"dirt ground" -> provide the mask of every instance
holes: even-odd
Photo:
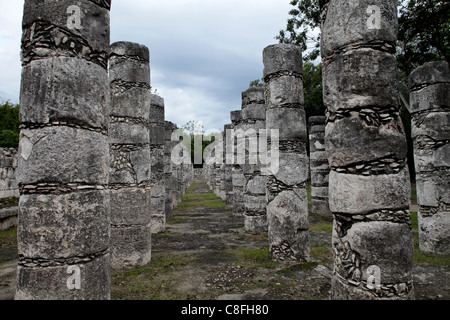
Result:
[[[267,234],[246,234],[243,229],[244,217],[233,217],[230,209],[222,207],[211,208],[207,205],[190,210],[175,210],[167,216],[166,233],[152,235],[152,260],[149,265],[128,270],[116,270],[112,272],[111,287],[111,299],[116,300],[301,300],[330,300],[330,295],[332,268],[331,240],[331,222],[311,216],[310,240],[312,261],[307,263],[275,262],[269,259]],[[450,265],[422,263],[415,263],[414,270],[415,296],[417,300],[450,300]],[[13,244],[0,245],[0,300],[13,299],[17,250]],[[197,178],[189,192],[200,196],[212,193],[202,180]]]

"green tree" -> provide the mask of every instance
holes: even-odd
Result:
[[[250,89],[252,87],[264,87],[264,81],[262,78],[261,80],[257,79],[258,80],[251,81],[249,85]]]
[[[322,63],[315,65],[311,62],[306,62],[303,68],[303,81],[305,104],[304,103],[307,119],[311,116],[324,116],[326,109],[323,100],[322,72]]]
[[[8,101],[0,103],[0,147],[12,147],[17,148],[19,143],[19,134],[20,130],[19,128],[20,124],[19,115],[19,105],[13,105]]]
[[[289,13],[290,17],[287,21],[287,25],[285,30],[280,30],[279,35],[275,37],[281,43],[295,44],[301,47],[305,53],[309,48],[311,51],[303,57],[304,61],[314,61],[320,54],[320,32],[316,32],[320,27],[320,8],[317,0],[291,0],[290,3],[294,8]]]
[[[450,61],[450,2],[447,0],[410,0],[408,1],[400,1],[399,12],[399,29],[397,51],[397,57],[399,65],[399,69],[403,72],[405,76],[409,75],[413,70],[426,62],[440,60]]]

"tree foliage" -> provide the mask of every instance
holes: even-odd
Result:
[[[400,70],[409,75],[413,70],[426,62],[438,60],[445,60],[450,63],[450,2],[447,0],[410,0],[408,1],[401,1],[399,8],[399,30],[397,52],[397,56]]]
[[[13,105],[7,101],[0,104],[0,147],[12,147],[17,148],[19,143],[19,133],[20,131],[19,127],[20,123],[19,116],[19,105]]]
[[[313,49],[303,57],[304,61],[314,61],[320,54],[320,32],[315,35],[312,31],[320,29],[320,8],[317,0],[293,0],[289,2],[294,8],[289,13],[290,17],[287,21],[287,25],[285,30],[280,30],[279,35],[275,37],[281,43],[285,43],[294,44],[300,46],[305,53],[309,49]]]

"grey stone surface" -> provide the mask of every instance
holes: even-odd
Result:
[[[311,196],[311,213],[321,216],[330,216],[331,212],[329,208],[328,200],[329,170],[328,162],[325,149],[325,130],[326,116],[313,116],[308,119],[309,132],[310,164]]]
[[[302,77],[303,73],[302,54],[301,48],[293,45],[279,44],[266,47],[263,52],[266,108],[266,129],[279,129],[279,162],[278,171],[272,172],[267,177],[267,216],[270,254],[272,259],[279,260],[310,261],[308,210],[306,191],[306,183],[309,173],[309,160],[306,150],[307,132],[303,93]]]
[[[450,110],[449,105],[450,73],[448,63],[443,61],[428,62],[414,70],[409,77],[412,126],[412,137],[414,141],[414,159],[416,175],[417,195],[419,207],[419,249],[425,252],[450,255],[449,241],[450,213],[450,163]]]
[[[151,110],[149,51],[147,47],[136,43],[128,42],[116,42],[111,45],[110,66],[110,79],[112,101],[110,123],[109,138],[111,157],[110,167],[111,211],[111,268],[116,269],[145,265],[151,260],[151,185],[152,181],[151,154],[149,119]]]
[[[18,227],[18,262],[15,300],[98,300],[110,298],[110,201],[107,185],[109,178],[109,147],[108,136],[110,105],[110,97],[107,71],[110,41],[109,11],[110,1],[97,2],[82,0],[76,2],[44,0],[39,2],[26,0],[24,6],[22,48],[21,57],[23,67],[21,89],[21,130],[18,156],[17,179],[21,187]]]
[[[21,87],[20,117],[23,123],[44,124],[59,122],[83,126],[96,129],[107,130],[109,123],[109,89],[105,84],[108,80],[107,74],[103,68],[89,61],[64,57],[53,57],[49,59],[34,61],[23,67]]]
[[[332,278],[331,299],[383,299],[394,300],[415,298],[412,280],[413,246],[409,216],[410,198],[410,182],[408,168],[406,164],[407,147],[405,134],[398,110],[398,79],[395,55],[395,46],[398,31],[397,4],[395,0],[357,1],[346,2],[332,0],[321,2],[322,26],[321,50],[323,63],[324,102],[327,108],[327,123],[325,131],[325,149],[331,170],[329,177],[329,205],[334,217],[333,238],[334,273]],[[314,158],[314,165],[320,166],[320,161]],[[325,190],[321,187],[316,194],[323,194]]]

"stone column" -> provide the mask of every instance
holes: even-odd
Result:
[[[413,71],[410,76],[410,90],[412,125],[412,136],[414,140],[414,147],[417,193],[419,208],[419,249],[425,252],[450,255],[450,126],[450,75],[448,63],[443,61],[427,63]]]
[[[232,167],[232,177],[233,207],[232,214],[235,216],[242,216],[244,212],[244,208],[243,197],[245,181],[243,172],[242,163],[242,159],[237,159],[237,148],[239,148],[238,141],[237,137],[233,134],[230,138],[230,143],[232,143],[234,147],[233,148],[234,153]],[[230,116],[232,124],[232,129],[234,133],[240,129],[242,120],[241,112],[242,111],[239,110],[230,112]]]
[[[398,100],[398,80],[395,48],[397,37],[397,1],[387,0],[348,2],[331,0],[321,1],[322,19],[322,45],[324,101],[327,108],[326,149],[330,167],[329,186],[329,205],[334,217],[332,245],[334,256],[334,269],[331,294],[332,299],[404,299],[413,297],[412,271],[413,249],[409,211],[410,201],[410,182],[407,162],[407,150],[405,134],[399,113]]]
[[[128,42],[117,42],[111,45],[110,68],[110,79],[112,102],[110,136],[111,159],[109,184],[111,196],[111,241],[112,265],[113,269],[145,265],[151,260],[151,180],[149,118],[151,98],[150,87],[149,49],[139,44]]]
[[[232,130],[232,126],[231,124],[228,124],[224,125],[224,146],[223,148],[225,156],[224,157],[224,161],[225,169],[224,167],[225,180],[225,184],[224,188],[226,200],[226,203],[228,208],[232,208],[233,204],[232,193],[233,195],[232,173],[232,165],[227,162],[227,149],[229,145],[231,142],[229,138],[228,130]]]
[[[149,120],[151,159],[151,184],[152,188],[151,193],[151,202],[150,209],[152,218],[151,225],[152,233],[160,233],[165,231],[165,223],[166,219],[165,214],[165,200],[164,165],[164,158],[165,148],[164,143],[165,135],[164,128],[165,110],[164,99],[157,95],[151,95],[150,115]]]
[[[309,133],[310,147],[310,168],[311,190],[311,213],[316,214],[319,216],[326,218],[332,217],[328,202],[329,201],[328,197],[329,173],[330,172],[327,158],[325,150],[325,128],[326,116],[314,116],[309,118],[308,122],[310,127]]]
[[[266,110],[264,96],[264,88],[250,88],[242,93],[242,109],[241,113],[243,121],[242,129],[247,133],[245,137],[249,139],[246,142],[246,151],[245,164],[243,167],[243,172],[245,177],[244,196],[244,230],[251,233],[267,232],[266,195],[266,176],[261,174],[261,166],[258,151],[259,133],[261,129],[265,129]]]
[[[97,2],[84,0],[75,1],[25,0],[23,17],[21,104],[20,108],[21,128],[17,175],[20,191],[18,235],[18,262],[16,299],[54,300],[91,299],[110,299],[110,254],[109,249],[110,217],[108,185],[109,153],[108,133],[110,101],[107,69],[109,50],[109,17],[110,1]]]
[[[164,124],[165,139],[164,156],[164,173],[165,195],[165,209],[166,215],[171,212],[175,205],[175,201],[174,198],[176,193],[176,189],[175,166],[172,162],[171,156],[172,150],[176,143],[171,141],[172,134],[175,129],[175,125],[169,121],[165,121]]]
[[[264,69],[266,113],[266,129],[279,129],[279,168],[277,172],[271,172],[267,179],[267,195],[268,199],[267,212],[270,250],[273,259],[280,260],[309,261],[310,257],[308,206],[306,186],[309,169],[309,161],[306,150],[307,132],[302,79],[303,75],[302,54],[300,47],[292,45],[280,44],[266,47],[263,53]]]

